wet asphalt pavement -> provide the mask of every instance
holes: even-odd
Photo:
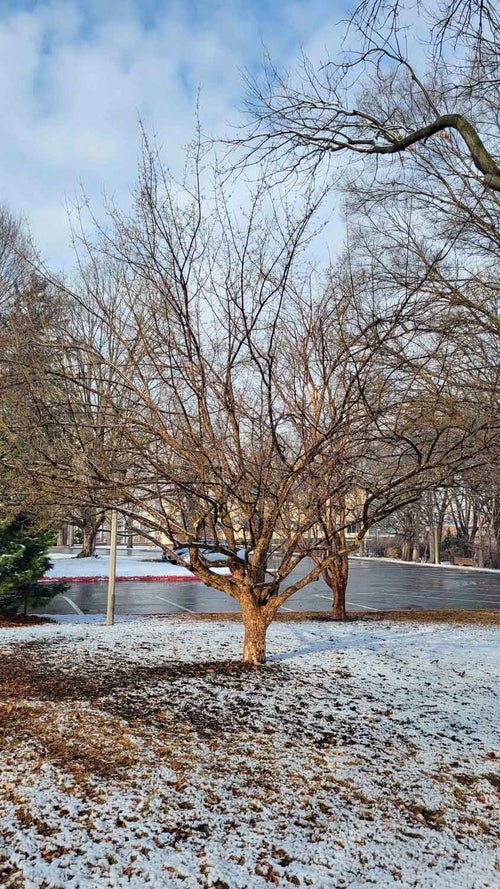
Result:
[[[370,559],[351,559],[347,596],[348,610],[432,609],[500,609],[500,572],[494,573],[389,563]],[[236,602],[224,594],[206,587],[199,582],[187,580],[176,582],[160,582],[124,581],[116,584],[116,613],[121,614],[140,614],[235,611],[240,609]],[[33,608],[38,613],[56,614],[82,612],[86,614],[106,613],[106,582],[72,584],[65,597],[57,596],[44,608]],[[325,583],[319,579],[286,601],[283,610],[328,610],[331,603],[331,596]],[[292,577],[292,582],[304,574],[307,566],[299,567]]]

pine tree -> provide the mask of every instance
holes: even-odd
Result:
[[[52,565],[47,555],[48,547],[55,541],[52,531],[34,529],[30,522],[29,517],[21,513],[14,517],[0,521],[0,614],[7,615],[17,614],[21,606],[25,616],[29,605],[42,605],[67,588],[67,584],[57,582],[40,586],[38,581]]]

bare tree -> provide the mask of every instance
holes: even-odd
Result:
[[[400,510],[396,511],[392,517],[392,521],[398,535],[401,540],[401,558],[405,561],[419,561],[420,555],[421,510],[421,503],[415,503]]]
[[[18,362],[25,375],[24,400],[17,413],[17,434],[26,433],[30,449],[10,461],[67,512],[74,505],[118,508],[165,548],[165,539],[189,544],[189,563],[202,582],[233,597],[239,603],[245,628],[243,661],[256,664],[265,660],[266,631],[279,607],[316,578],[337,572],[369,528],[449,477],[459,466],[480,464],[480,453],[495,431],[482,407],[461,404],[444,336],[415,324],[416,296],[411,286],[388,299],[373,288],[365,272],[347,264],[326,276],[315,273],[306,252],[318,202],[312,194],[296,209],[260,183],[248,209],[235,212],[220,186],[206,199],[201,184],[202,157],[195,155],[191,177],[180,187],[172,180],[153,149],[146,144],[134,211],[128,217],[114,210],[109,224],[86,249],[78,286],[65,292],[71,309],[66,325],[41,334],[42,346],[51,350],[50,360],[30,366]],[[213,538],[213,551],[225,557],[216,561],[204,552],[206,536]],[[354,523],[357,534],[347,542],[344,531]],[[271,560],[277,549],[281,553],[277,568]],[[37,411],[41,422],[35,429],[31,421]]]
[[[451,158],[444,175],[453,180],[458,176],[476,181],[480,188],[500,192],[500,168],[494,142],[498,135],[498,55],[500,24],[493,3],[458,3],[436,10],[422,4],[369,2],[359,5],[346,26],[346,47],[333,60],[328,59],[315,68],[305,57],[298,75],[281,74],[269,60],[263,82],[248,79],[247,108],[250,124],[239,143],[244,145],[246,160],[273,156],[281,172],[313,171],[330,157],[346,154],[353,159],[365,157],[411,159],[415,148],[432,155],[434,145],[449,144]],[[432,52],[428,71],[422,71],[422,63],[412,62],[407,51],[411,17],[421,11],[420,23],[429,22],[428,42]],[[467,17],[471,27],[460,29],[459,21]],[[453,42],[453,53],[445,51],[449,41]]]
[[[8,311],[22,298],[22,294],[30,285],[30,279],[33,273],[33,264],[36,258],[35,251],[26,225],[5,206],[0,206],[0,324]]]
[[[494,418],[498,411],[498,384],[499,284],[496,258],[500,244],[498,193],[500,185],[497,144],[499,99],[499,23],[494,4],[467,0],[443,4],[437,9],[390,0],[361,2],[346,26],[345,50],[316,68],[305,58],[298,73],[279,73],[269,60],[264,81],[248,80],[247,110],[250,124],[237,143],[243,150],[243,164],[264,159],[273,161],[278,177],[298,182],[315,179],[320,169],[346,194],[352,262],[363,268],[381,298],[398,301],[411,291],[415,296],[406,330],[420,326],[440,349],[446,348],[456,376],[457,395],[471,406],[478,401]],[[411,15],[421,12],[429,24],[427,61],[411,56]],[[413,517],[411,550],[418,551],[417,508],[406,509]]]
[[[419,291],[419,311],[424,324],[444,325],[463,339],[466,328],[489,351],[488,366],[497,378],[499,363],[492,360],[492,337],[498,344],[500,292],[497,257],[500,249],[498,178],[498,117],[500,105],[499,54],[499,23],[494,3],[473,0],[445,3],[434,9],[395,0],[363,0],[347,24],[346,51],[315,69],[306,59],[297,75],[280,75],[271,68],[264,85],[249,83],[249,131],[242,136],[244,162],[263,156],[272,159],[280,176],[313,180],[322,166],[332,186],[343,191],[346,199],[349,250],[357,254],[355,261],[390,299],[394,289]],[[421,13],[420,24],[427,23],[427,54],[412,61],[411,20]],[[490,161],[479,161],[471,144],[454,135],[453,115],[459,116],[473,142],[481,131]],[[450,118],[448,131],[442,117]]]
[[[456,544],[459,549],[459,553],[468,557],[476,557],[479,567],[498,567],[500,548],[500,509],[498,460],[485,463],[479,470],[460,477],[450,495],[450,513],[455,529]]]
[[[41,509],[50,513],[53,529],[68,519],[83,531],[81,557],[94,554],[96,534],[106,514],[98,474],[112,463],[118,475],[122,472],[119,440],[114,430],[115,416],[110,414],[109,395],[116,383],[109,367],[95,362],[92,357],[95,347],[107,350],[107,358],[112,361],[118,345],[103,342],[102,333],[94,315],[77,300],[69,301],[63,285],[55,287],[46,279],[32,274],[28,288],[22,289],[4,317],[2,332],[2,371],[3,399],[0,411],[0,434],[5,447],[5,482],[13,498],[28,504],[30,511]],[[100,286],[106,287],[111,279],[100,269]],[[91,272],[89,268],[85,281],[90,286]]]
[[[265,657],[265,632],[277,609],[292,595],[339,563],[373,524],[437,484],[466,459],[474,460],[491,432],[489,415],[457,405],[457,388],[444,337],[407,327],[415,307],[413,290],[387,304],[352,273],[340,281],[332,274],[324,283],[301,260],[316,205],[312,199],[296,214],[260,185],[248,213],[237,223],[221,189],[211,204],[202,199],[198,157],[192,180],[179,192],[153,151],[146,146],[135,215],[127,218],[114,211],[114,231],[101,239],[98,253],[118,271],[120,301],[93,286],[85,293],[104,341],[91,347],[92,362],[116,380],[107,402],[123,447],[122,474],[106,460],[99,464],[99,482],[107,497],[126,505],[132,517],[155,534],[190,543],[190,563],[202,581],[239,601],[245,625],[244,659],[255,664]],[[220,566],[204,556],[198,540],[208,532],[227,559]],[[296,581],[291,573],[314,551],[324,554]],[[269,574],[269,560],[277,539],[282,554],[278,569]],[[343,532],[354,522],[360,531],[348,546]],[[108,348],[111,342],[121,344],[117,352]],[[229,566],[230,575],[217,572]]]

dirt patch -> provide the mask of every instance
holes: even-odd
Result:
[[[187,738],[219,743],[241,734],[249,738],[264,733],[269,739],[284,733],[290,743],[300,740],[311,744],[319,751],[334,746],[345,747],[355,743],[359,726],[351,721],[356,702],[348,700],[349,707],[335,709],[325,716],[320,708],[308,721],[308,702],[298,698],[292,704],[277,704],[271,721],[265,715],[269,700],[276,696],[277,687],[286,696],[302,686],[294,671],[284,664],[270,663],[258,668],[231,661],[182,662],[174,661],[144,664],[122,659],[116,653],[111,659],[95,654],[86,662],[81,660],[76,663],[64,656],[59,639],[23,642],[0,654],[0,687],[4,704],[0,706],[0,738],[31,742],[51,759],[72,770],[84,768],[98,776],[130,766],[131,749],[126,744],[122,756],[120,743],[107,745],[106,734],[98,730],[102,720],[110,719],[116,738],[130,734],[143,737],[152,733],[156,739],[183,742]],[[72,728],[64,738],[52,732],[51,713],[62,705]],[[347,693],[351,672],[333,668],[333,672]],[[88,734],[79,727],[90,726]]]
[[[172,721],[204,738],[216,736],[243,728],[251,732],[256,731],[255,717],[261,707],[258,699],[273,691],[275,685],[291,681],[286,668],[277,664],[269,664],[262,670],[236,662],[213,661],[197,663],[172,662],[146,665],[121,661],[116,657],[112,663],[95,656],[88,665],[75,667],[63,658],[54,658],[53,645],[58,646],[58,641],[38,640],[16,646],[7,653],[0,653],[0,688],[6,705],[3,709],[3,731],[16,732],[25,740],[33,729],[24,722],[27,713],[12,702],[21,700],[36,708],[40,702],[87,705],[113,717],[124,720],[131,726],[139,723],[154,726],[161,730],[172,727]],[[253,704],[238,694],[250,684],[255,690]]]
[[[346,622],[365,622],[390,621],[418,623],[443,623],[469,625],[500,625],[500,610],[464,610],[460,609],[440,610],[409,610],[400,610],[364,612],[349,611]],[[278,613],[274,620],[279,623],[326,622],[338,623],[333,616],[332,611],[287,611],[287,613]],[[241,616],[239,612],[222,612],[218,613],[175,614],[155,615],[155,619],[167,620],[200,621],[212,621],[216,620],[241,622]]]
[[[4,629],[47,624],[56,623],[54,619],[47,617],[31,615],[26,616],[4,617],[0,617],[0,628]]]
[[[86,778],[89,773],[101,778],[124,772],[135,764],[135,743],[126,730],[126,725],[121,721],[94,710],[91,719],[83,720],[80,706],[73,704],[65,709],[62,726],[58,722],[62,714],[55,705],[39,704],[29,704],[24,701],[19,703],[0,704],[0,743],[5,752],[21,743],[28,743],[38,758],[31,766],[36,770],[46,759],[54,762],[77,778]]]
[[[454,609],[448,610],[432,610],[408,610],[381,612],[371,612],[357,617],[358,620],[375,621],[380,621],[384,620],[417,623],[440,623],[466,625],[500,625],[500,610],[480,610],[474,611]]]
[[[108,669],[99,659],[94,658],[85,670],[80,663],[75,670],[66,661],[57,666],[44,656],[52,646],[57,646],[59,640],[37,640],[17,645],[7,653],[0,653],[0,687],[5,697],[15,697],[21,694],[25,699],[58,701],[77,700],[93,702],[121,690],[137,690],[142,692],[145,687],[165,683],[183,683],[189,680],[209,680],[214,687],[240,684],[240,680],[261,672],[263,682],[266,676],[269,682],[284,670],[280,665],[268,664],[263,672],[252,666],[233,661],[213,661],[192,663],[177,661],[152,665],[133,664],[115,659]]]

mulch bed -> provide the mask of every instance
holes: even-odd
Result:
[[[489,625],[500,625],[500,610],[463,610],[459,609],[443,610],[429,610],[399,610],[364,612],[350,611],[347,616],[347,622],[372,621],[398,621],[416,623],[434,623]],[[304,611],[300,610],[277,614],[274,620],[280,623],[313,621],[318,622],[336,622],[331,611]],[[155,615],[155,618],[191,621],[211,621],[215,620],[234,621],[241,621],[241,612],[223,612],[221,613],[172,614]]]
[[[400,621],[405,622],[483,625],[500,625],[500,610],[461,610],[457,609],[443,610],[401,610],[362,612],[348,612],[347,622],[372,621]],[[202,612],[204,613],[144,615],[139,617],[152,617],[164,620],[207,621],[219,620],[240,622],[241,616],[240,612]],[[285,614],[279,612],[274,619],[279,623],[316,621],[323,622],[335,622],[331,611],[289,611]],[[58,623],[52,617],[29,615],[28,616],[0,617],[0,629]]]
[[[16,627],[39,625],[51,623],[56,623],[53,618],[41,616],[31,615],[24,616],[7,617],[0,617],[0,628],[5,629],[5,628]]]

